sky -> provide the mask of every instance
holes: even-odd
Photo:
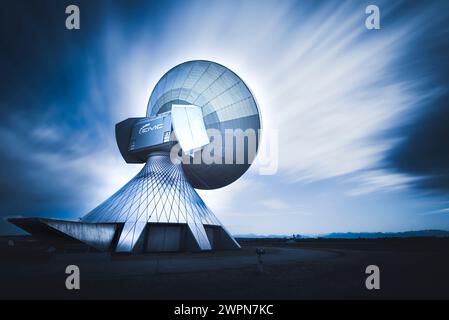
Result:
[[[261,175],[257,161],[241,179],[222,189],[198,192],[232,234],[320,234],[334,232],[386,232],[427,229],[449,229],[449,41],[449,3],[445,1],[268,1],[245,0],[207,1],[11,1],[3,1],[0,13],[0,182],[0,234],[13,234],[21,231],[4,220],[11,216],[31,216],[78,219],[112,194],[135,175],[143,166],[126,164],[119,153],[114,136],[114,124],[126,118],[143,116],[153,87],[166,71],[183,61],[199,59],[215,61],[233,70],[249,85],[259,104],[264,131],[259,152],[260,162],[273,134],[279,138],[275,156],[279,168],[274,175]],[[67,30],[65,8],[70,4],[79,5],[81,17],[81,30]],[[380,8],[381,30],[367,30],[365,8],[372,3]]]

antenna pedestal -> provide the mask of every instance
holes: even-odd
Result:
[[[203,251],[217,248],[226,249],[231,249],[240,247],[233,237],[224,229],[220,222],[206,205],[185,177],[181,164],[174,164],[167,153],[158,152],[150,155],[145,165],[137,175],[112,196],[81,219],[82,222],[91,223],[114,223],[122,226],[115,251],[120,252],[143,251],[165,251],[168,247],[179,250],[169,250],[167,251],[199,250]]]

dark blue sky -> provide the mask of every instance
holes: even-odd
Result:
[[[140,166],[124,164],[115,144],[114,124],[128,117],[144,115],[148,98],[157,80],[171,67],[186,60],[199,59],[213,60],[231,68],[249,84],[260,104],[266,136],[278,135],[278,172],[267,177],[258,173],[258,164],[239,181],[223,189],[201,193],[206,202],[232,233],[317,233],[339,231],[395,231],[432,228],[449,229],[449,89],[448,34],[449,3],[445,1],[415,2],[407,1],[154,1],[3,1],[0,16],[0,142],[3,147],[0,156],[0,216],[5,217],[14,215],[77,218],[85,214],[139,171]],[[381,30],[365,30],[365,6],[376,3],[381,8]],[[65,6],[76,3],[81,9],[81,30],[65,30]],[[0,232],[10,233],[18,230],[1,221]]]

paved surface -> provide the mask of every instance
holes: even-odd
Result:
[[[402,239],[403,247],[391,245],[385,246],[378,242],[377,247],[363,241],[344,243],[340,241],[327,243],[330,247],[304,248],[289,244],[279,245],[257,243],[266,249],[263,274],[257,271],[257,257],[254,245],[244,245],[242,251],[193,254],[156,254],[134,255],[83,254],[29,255],[18,254],[17,249],[5,250],[0,258],[0,298],[65,299],[232,299],[288,299],[311,298],[367,298],[371,299],[406,298],[449,298],[449,257],[446,245],[429,245],[424,239],[407,244]],[[81,290],[67,290],[65,286],[66,277],[65,269],[68,264],[78,264],[81,274]],[[367,265],[378,265],[381,271],[381,290],[367,290],[365,286]],[[303,246],[308,243],[299,243]]]
[[[28,274],[37,275],[47,275],[58,271],[64,266],[71,264],[77,265],[81,268],[88,268],[90,276],[102,275],[107,268],[108,276],[131,275],[138,276],[159,273],[180,273],[206,271],[240,268],[257,264],[257,257],[255,247],[237,252],[182,254],[161,254],[127,255],[110,256],[109,254],[99,253],[77,254],[55,254],[49,259],[38,262],[25,261],[19,264],[14,261],[5,261],[1,268],[3,274],[20,274],[24,276]],[[263,264],[267,266],[301,262],[314,261],[336,257],[338,253],[332,251],[289,248],[267,248],[263,258]]]
[[[194,257],[164,257],[160,258],[150,257],[146,260],[133,264],[132,267],[145,273],[168,273],[191,272],[205,271],[238,268],[257,264],[257,255],[255,254],[241,255],[208,256],[195,255]],[[320,250],[294,249],[273,248],[269,248],[263,258],[263,265],[273,265],[286,264],[294,262],[316,261],[317,260],[335,257],[339,254],[330,251]]]

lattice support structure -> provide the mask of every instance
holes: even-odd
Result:
[[[212,246],[208,238],[204,225],[213,226],[220,226],[237,249],[238,244],[223,227],[220,222],[205,204],[198,194],[186,179],[180,164],[174,164],[170,159],[168,154],[158,153],[149,157],[146,164],[138,174],[117,192],[82,218],[81,221],[85,223],[107,223],[124,224],[116,248],[116,252],[131,252],[140,238],[147,224],[171,224],[186,224],[200,250],[211,250]]]

